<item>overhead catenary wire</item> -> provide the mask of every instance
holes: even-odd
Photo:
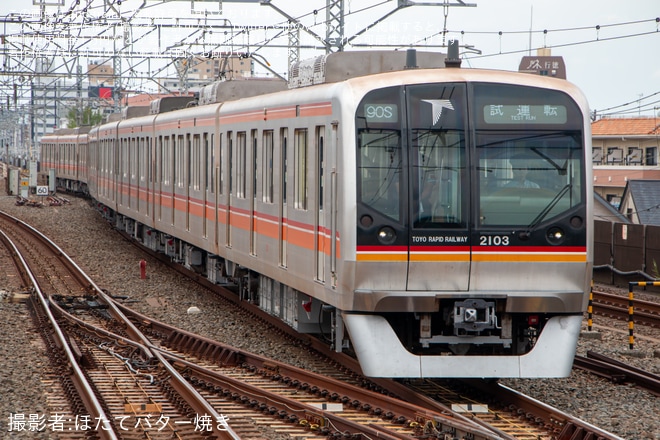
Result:
[[[131,17],[131,23],[127,23],[131,28],[144,25],[139,23],[139,13],[169,3],[165,1],[157,2],[100,2],[93,0],[79,1],[73,0],[68,8],[47,14],[47,21],[41,24],[48,24],[48,29],[38,27],[37,23],[27,24],[26,32],[21,31],[23,37],[69,32],[76,37],[74,48],[78,50],[90,45],[89,37],[81,34],[83,27],[89,25],[97,26],[101,36],[108,31],[109,27],[118,24],[112,22],[123,17]],[[655,22],[657,27],[651,32],[633,32],[607,37],[597,36],[591,39],[576,40],[560,44],[548,45],[549,48],[565,47],[628,38],[638,37],[658,32],[657,25],[660,19],[656,18],[592,25],[561,28],[489,31],[449,30],[444,29],[435,35],[444,35],[448,33],[459,32],[464,36],[475,35],[492,35],[498,38],[509,35],[534,33],[547,36],[560,33],[565,34],[594,30],[598,33],[608,29],[614,30],[632,26],[636,28]],[[230,32],[224,42],[213,41],[209,43],[197,32],[191,32],[180,40],[182,45],[192,54],[201,51],[196,49],[206,46],[217,49],[232,43],[232,50],[258,52],[267,46],[271,46],[277,39],[286,37],[284,30],[289,23],[286,20],[256,27],[255,30],[279,27],[281,31],[255,39],[250,43],[251,38],[236,42],[240,35],[249,35],[251,31],[250,27],[237,25],[238,32]],[[129,62],[129,67],[116,74],[122,76],[128,72],[131,76],[128,81],[148,81],[156,74],[164,72],[174,63],[172,59],[154,72],[135,68],[143,62],[130,65],[133,58],[140,55],[149,56],[149,54],[135,53],[130,50],[122,50],[120,56]],[[321,8],[311,9],[294,17],[299,23],[314,16],[314,23],[305,25],[310,28],[328,25],[329,20],[315,20],[319,13],[325,10],[325,6]],[[531,48],[527,48],[469,55],[466,59],[474,59],[527,52]],[[219,24],[218,19],[210,15],[198,18],[186,18],[190,21],[203,21],[204,25],[198,23],[199,29],[208,27],[212,29]],[[354,16],[391,2],[385,1],[375,1],[369,5],[348,11],[345,16]],[[132,32],[129,47],[144,37],[154,29],[133,37]],[[144,84],[140,83],[131,88],[145,88]],[[76,57],[85,55],[77,53],[71,54]],[[112,60],[111,55],[104,60]],[[17,36],[8,32],[8,36]],[[59,67],[67,64],[63,61]],[[60,45],[60,50],[67,49]]]
[[[597,114],[599,118],[600,117],[622,116],[629,115],[652,112],[656,112],[660,110],[660,100],[654,101],[645,105],[627,109],[623,109],[615,112],[606,112],[599,110]],[[654,116],[645,116],[648,117],[656,117]]]
[[[660,95],[660,91],[648,95],[640,98],[636,100],[619,105],[603,109],[601,110],[603,111],[607,111],[616,109],[622,107],[634,104],[646,99],[648,99],[654,96]]]

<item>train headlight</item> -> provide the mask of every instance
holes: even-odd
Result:
[[[396,239],[396,233],[393,228],[389,227],[390,226],[386,226],[381,228],[378,232],[378,240],[383,244],[393,244]]]
[[[560,228],[558,227],[554,227],[550,229],[547,232],[546,236],[548,241],[552,244],[559,244],[563,242],[565,237],[564,231]]]

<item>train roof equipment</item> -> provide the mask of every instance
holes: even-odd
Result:
[[[150,114],[151,109],[149,105],[143,106],[129,106],[122,109],[122,120],[129,119],[142,116],[146,116]]]
[[[289,88],[299,88],[319,84],[339,82],[347,79],[379,73],[399,71],[414,68],[444,68],[445,55],[437,52],[421,52],[411,49],[406,51],[356,51],[331,53],[314,58],[300,61],[292,65],[289,77]]]
[[[60,128],[55,130],[55,133],[60,136],[73,135],[85,134],[89,133],[92,127],[93,126],[87,125],[82,125],[82,126],[71,128]]]
[[[150,105],[150,114],[158,114],[168,112],[185,108],[192,103],[196,102],[197,98],[194,96],[165,96],[152,101]]]
[[[237,77],[231,80],[219,81],[203,87],[200,91],[199,101],[199,105],[203,105],[235,100],[271,93],[282,91],[287,89],[287,85],[286,81],[276,78]]]

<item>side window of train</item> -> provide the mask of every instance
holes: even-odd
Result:
[[[230,130],[227,134],[227,165],[228,189],[229,195],[232,195],[234,190],[233,162],[234,150],[233,152],[234,147],[233,142],[233,135]]]
[[[262,190],[263,196],[263,201],[267,203],[273,203],[274,173],[273,159],[274,149],[273,130],[264,130],[263,135],[262,150],[263,148],[262,159],[262,168],[264,171],[263,186]]]
[[[119,145],[118,146],[119,141],[114,138],[109,141],[110,146],[109,155],[110,153],[110,158],[112,165],[112,172],[114,176],[118,176],[120,172],[120,165],[118,153]]]
[[[154,146],[155,148],[155,152],[154,177],[155,183],[162,183],[163,181],[162,166],[163,160],[162,156],[163,152],[163,141],[162,136],[158,136],[155,140]]]
[[[316,140],[317,160],[318,168],[317,172],[318,186],[317,190],[318,192],[317,196],[319,209],[323,209],[324,180],[324,142],[325,126],[316,127]]]
[[[183,188],[186,177],[184,173],[186,161],[185,154],[186,156],[186,145],[184,135],[179,135],[177,139],[176,150],[176,157],[175,162],[177,167],[176,174],[176,180],[178,188]]]
[[[287,203],[287,194],[288,172],[288,128],[282,128],[280,133],[281,163],[280,167],[281,169],[281,181],[282,201],[283,205]]]
[[[294,205],[296,209],[303,210],[307,210],[307,162],[308,158],[307,143],[307,129],[296,129],[294,135],[294,182],[295,194]]]
[[[150,137],[147,138],[148,151],[147,160],[149,164],[148,168],[149,170],[149,181],[154,184],[156,174],[157,164],[155,160],[154,151],[154,139]]]
[[[206,160],[206,153],[202,151],[201,138],[200,134],[194,134],[193,137],[192,147],[193,163],[193,175],[192,179],[193,185],[193,189],[197,191],[201,190],[203,185],[202,178],[204,173]],[[206,188],[204,185],[204,189]]]
[[[131,180],[136,180],[138,171],[137,168],[139,164],[138,161],[139,157],[138,153],[138,142],[137,138],[130,138],[129,154],[129,158],[130,176]]]
[[[217,185],[217,194],[224,194],[224,178],[225,174],[223,170],[223,141],[222,143],[223,136],[221,132],[218,136],[218,146],[216,151],[214,140],[216,135],[212,134],[211,136],[212,142],[213,147],[212,148],[215,156],[217,150],[218,159],[217,160],[218,165],[214,174],[214,179],[217,179],[213,186]],[[214,164],[216,163],[214,158]]]
[[[213,192],[212,169],[213,171],[213,150],[209,144],[209,138],[208,133],[203,133],[202,138],[204,164],[203,181],[203,187],[205,191],[209,191]]]
[[[252,130],[251,134],[252,146],[252,156],[251,161],[253,165],[252,168],[252,186],[251,190],[253,199],[256,199],[257,195],[258,165],[258,151],[257,153],[258,145],[258,130]]]
[[[195,152],[193,141],[190,134],[186,134],[186,155],[184,158],[186,161],[186,170],[187,182],[184,184],[190,189],[194,189],[195,181],[195,175],[197,167],[197,158]]]
[[[246,198],[247,166],[247,145],[246,132],[237,132],[237,150],[236,159],[237,185],[236,194],[238,198]]]
[[[123,177],[126,181],[130,174],[129,163],[130,159],[129,154],[130,153],[129,140],[125,138],[120,141],[122,144],[122,163]]]
[[[170,137],[166,135],[163,139],[162,164],[162,181],[164,185],[170,185],[171,180],[170,169],[167,165],[171,163],[170,161],[171,157],[171,150]]]
[[[149,138],[142,137],[140,140],[141,144],[141,150],[140,169],[141,167],[140,176],[140,182],[149,182],[150,180],[149,166],[151,162],[150,161],[149,150],[148,146],[150,145]]]
[[[179,185],[180,180],[182,175],[181,170],[181,165],[179,162],[181,158],[184,146],[181,137],[177,137],[176,135],[172,135],[172,156],[171,160],[172,168],[172,184],[173,188]]]
[[[171,153],[168,164],[172,164],[171,169],[171,184],[173,189],[177,185],[178,171],[178,165],[175,160],[178,158],[178,154],[177,150],[179,146],[176,140],[176,136],[172,134],[171,139]]]

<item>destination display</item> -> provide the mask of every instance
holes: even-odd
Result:
[[[367,123],[396,123],[398,120],[398,105],[394,104],[381,103],[379,104],[367,104],[364,105],[364,113]]]
[[[517,105],[491,104],[483,106],[484,121],[488,124],[523,124],[527,123],[532,124],[565,124],[567,121],[567,110],[565,106],[561,105],[527,105],[523,104]]]

